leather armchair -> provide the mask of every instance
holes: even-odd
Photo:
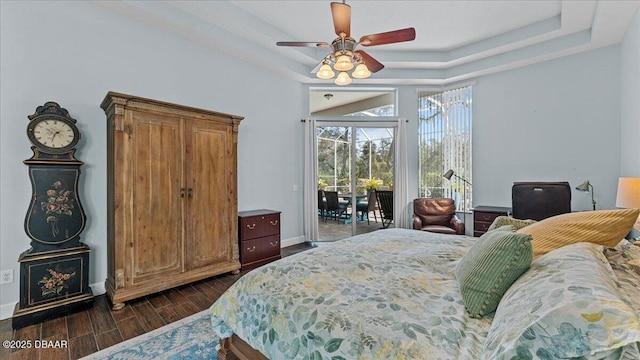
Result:
[[[465,224],[459,219],[455,213],[455,204],[453,199],[447,198],[416,198],[414,202],[413,229],[426,231],[445,234],[452,234],[465,235]]]

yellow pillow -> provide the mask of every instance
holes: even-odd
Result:
[[[620,210],[608,210],[577,212],[563,214],[544,219],[540,221],[522,228],[516,232],[532,235],[533,239],[531,243],[533,248],[534,258],[566,245],[581,242],[587,242],[596,243],[608,247],[614,247],[628,234],[639,215],[640,209],[624,209]]]

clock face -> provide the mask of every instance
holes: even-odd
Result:
[[[33,144],[40,148],[54,152],[64,152],[74,147],[79,139],[79,133],[77,129],[74,125],[56,118],[47,118],[43,119],[37,120],[28,126],[28,135]]]

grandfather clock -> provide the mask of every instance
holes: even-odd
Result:
[[[38,107],[33,115],[28,116],[27,136],[32,144],[33,156],[23,162],[28,166],[32,190],[31,202],[25,219],[24,228],[31,241],[31,248],[22,253],[19,258],[20,268],[20,301],[16,306],[12,320],[13,329],[33,324],[91,306],[94,300],[92,291],[88,284],[89,256],[90,248],[80,241],[80,234],[85,227],[86,217],[80,201],[78,190],[78,184],[82,162],[74,158],[75,148],[80,138],[80,133],[68,111],[54,102],[48,102]]]

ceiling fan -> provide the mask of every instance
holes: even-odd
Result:
[[[350,36],[351,14],[351,7],[343,2],[331,2],[331,10],[335,32],[338,36],[331,44],[324,42],[277,42],[276,46],[313,47],[331,47],[332,52],[323,59],[322,65],[315,75],[320,79],[332,79],[335,75],[330,65],[339,73],[335,81],[336,85],[349,85],[352,81],[347,72],[355,67],[355,69],[350,75],[355,78],[366,78],[385,67],[384,65],[362,50],[355,50],[357,45],[372,46],[411,41],[415,39],[415,29],[411,27],[393,31],[362,36],[358,42]]]

